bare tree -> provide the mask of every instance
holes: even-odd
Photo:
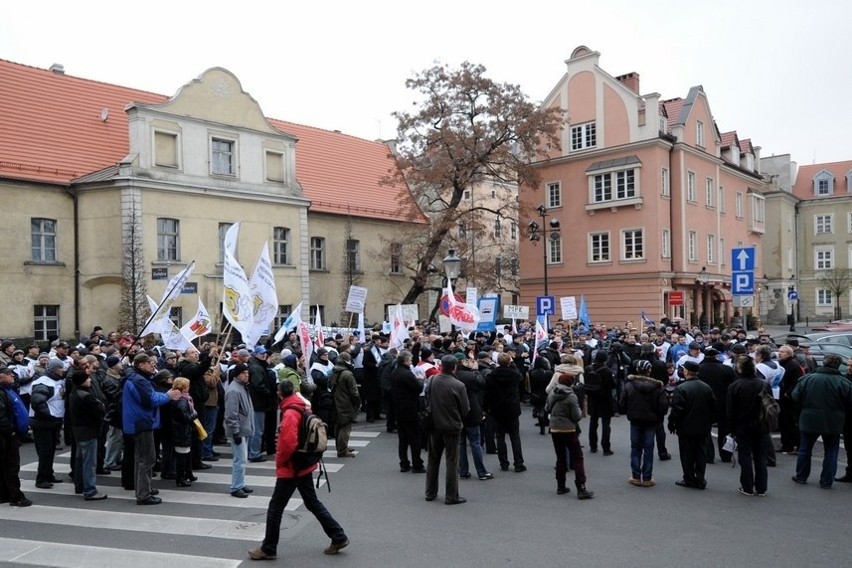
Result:
[[[360,265],[360,241],[356,241],[353,237],[353,225],[351,216],[347,216],[344,228],[344,253],[343,257],[342,270],[344,277],[341,281],[341,307],[339,321],[344,323],[347,311],[345,309],[350,287],[360,285],[361,279],[362,269]]]
[[[150,310],[147,302],[147,285],[145,274],[141,218],[134,195],[129,195],[129,205],[125,212],[123,225],[122,240],[123,257],[122,262],[122,283],[118,330],[137,333],[150,314]]]
[[[415,110],[393,113],[399,122],[395,151],[400,176],[406,181],[422,209],[432,219],[428,231],[419,226],[420,235],[404,237],[409,249],[405,255],[410,266],[412,283],[402,302],[413,303],[430,285],[430,274],[441,261],[435,259],[448,248],[456,248],[465,262],[462,268],[472,275],[479,275],[485,270],[493,270],[493,261],[481,261],[486,253],[476,249],[479,237],[497,216],[517,222],[519,215],[515,188],[523,185],[534,188],[538,187],[539,177],[532,161],[541,149],[558,149],[562,112],[559,108],[544,109],[530,102],[517,85],[497,83],[486,77],[484,66],[463,62],[458,70],[439,65],[423,71],[406,81],[406,87],[422,94],[423,100],[414,103]],[[500,193],[494,201],[462,204],[466,191],[473,191],[481,184],[493,184]],[[399,183],[398,177],[385,182]]]
[[[829,290],[835,300],[834,305],[834,319],[838,320],[842,318],[842,311],[840,299],[852,286],[852,270],[844,268],[834,268],[822,272],[817,278],[818,284],[821,288]]]

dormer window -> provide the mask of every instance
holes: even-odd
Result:
[[[847,191],[848,193],[852,193],[852,170],[851,170],[846,174],[847,186]]]
[[[834,176],[829,170],[821,170],[814,178],[814,194],[818,197],[825,197],[830,196],[833,192],[834,180]]]

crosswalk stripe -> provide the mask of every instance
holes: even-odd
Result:
[[[157,552],[119,549],[5,538],[0,537],[0,562],[5,564],[47,566],[58,568],[78,568],[82,566],[89,568],[111,567],[120,566],[124,568],[149,568],[153,566],[191,566],[195,568],[236,568],[242,564],[242,560],[233,560]]]
[[[248,463],[247,471],[249,472],[253,469],[271,470],[275,470],[275,463],[271,459],[264,462]],[[222,456],[219,461],[211,464],[218,468],[225,468],[230,472],[232,465],[232,460]],[[344,464],[336,463],[324,463],[327,470],[331,473],[335,473],[341,470]],[[21,465],[20,471],[25,472],[37,472],[38,468],[37,462]],[[257,476],[247,476],[247,485],[274,486],[274,476],[271,477],[272,481],[271,485],[265,485],[261,482],[252,481],[248,481],[248,477],[255,479],[264,479],[263,477]],[[66,459],[56,459],[54,462],[54,469],[58,469],[58,466],[64,465],[70,467],[70,460]],[[199,481],[204,480],[202,476],[211,475],[208,470],[200,470],[192,472],[199,477]],[[120,472],[114,472],[112,476],[98,476],[104,479],[117,478],[120,476]],[[326,451],[324,458],[337,457],[336,451],[330,453]],[[221,482],[221,478],[211,478],[209,482]],[[227,482],[230,483],[230,473],[217,475],[227,476]]]
[[[101,529],[105,527],[117,530],[144,532],[151,532],[184,536],[196,536],[247,541],[262,540],[265,530],[265,523],[248,521],[215,519],[121,512],[102,509],[92,510],[51,506],[35,505],[24,509],[16,507],[0,507],[0,519],[18,522],[29,522]]]

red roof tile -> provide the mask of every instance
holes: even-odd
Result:
[[[672,126],[676,124],[685,101],[681,98],[674,98],[676,99],[665,100],[660,103],[664,108],[668,121],[668,132],[671,132]]]
[[[746,154],[754,154],[754,151],[752,147],[751,140],[749,139],[740,140],[740,149],[741,153]]]
[[[737,136],[736,131],[732,131],[721,134],[721,148],[724,149],[729,148],[735,144],[736,142],[738,147],[739,145],[737,142]]]
[[[820,172],[824,170],[830,171],[834,176],[834,182],[833,195],[848,195],[846,177],[852,170],[852,160],[845,161],[799,166],[795,182],[792,189],[792,193],[796,196],[802,199],[815,199],[814,184],[814,177]]]
[[[0,59],[0,84],[5,86],[0,101],[0,177],[67,185],[73,180],[116,164],[129,153],[128,122],[124,108],[132,102],[158,104],[168,101],[168,96],[56,73]],[[306,196],[313,202],[310,210],[361,217],[426,222],[426,218],[414,201],[405,185],[384,186],[380,182],[395,165],[387,145],[320,129],[270,119],[274,126],[299,138],[296,147],[296,174]]]

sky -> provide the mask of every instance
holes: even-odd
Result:
[[[847,0],[599,0],[592,2],[528,0],[522,2],[468,0],[413,2],[376,0],[307,2],[156,0],[124,5],[91,0],[11,2],[0,20],[0,58],[44,69],[60,62],[69,75],[170,95],[210,67],[223,67],[234,73],[268,117],[334,130],[368,139],[390,139],[397,134],[392,112],[408,109],[417,96],[405,87],[405,80],[438,63],[457,67],[463,60],[484,65],[490,79],[519,85],[532,101],[541,102],[562,77],[567,57],[580,44],[600,53],[600,66],[613,76],[636,71],[641,77],[640,93],[659,92],[665,99],[686,96],[691,86],[703,85],[720,132],[733,130],[762,148],[762,156],[788,154],[801,165],[852,159],[852,114],[847,107],[852,91],[852,3]]]

